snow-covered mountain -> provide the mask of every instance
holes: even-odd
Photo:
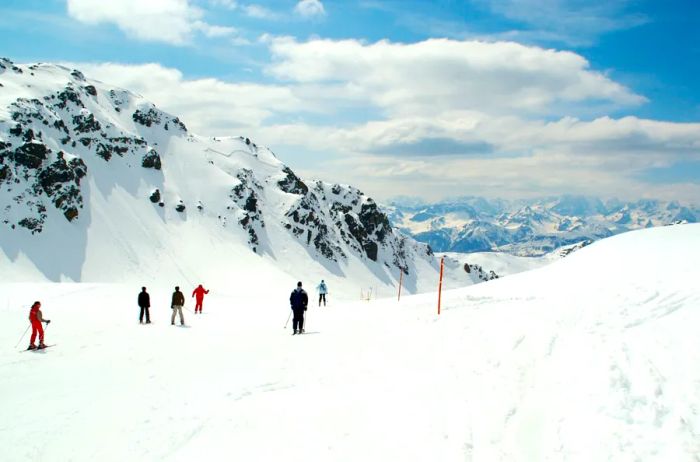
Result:
[[[397,232],[373,200],[352,186],[302,180],[267,149],[243,137],[202,137],[190,132],[181,119],[164,112],[132,92],[86,78],[80,71],[49,64],[18,65],[6,59],[0,60],[0,249],[0,277],[7,280],[90,281],[188,281],[228,282],[252,271],[262,279],[329,281],[336,293],[356,293],[358,287],[395,287],[402,271],[407,292],[417,292],[434,287],[439,265],[429,247]],[[471,284],[479,279],[462,277],[456,283]]]
[[[498,251],[523,256],[541,256],[561,247],[583,242],[587,244],[596,240],[631,230],[680,223],[693,223],[700,220],[700,207],[683,205],[675,201],[642,200],[635,202],[623,202],[616,200],[603,201],[599,199],[579,196],[563,196],[539,199],[514,201],[490,200],[478,197],[469,197],[427,205],[410,200],[397,200],[387,207],[392,223],[418,240],[429,244],[433,250],[441,252],[471,252]]]

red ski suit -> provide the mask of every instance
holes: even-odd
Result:
[[[39,312],[40,306],[34,304],[30,311],[29,318],[32,328],[32,333],[30,341],[30,345],[34,345],[38,333],[39,339],[39,343],[42,344],[44,343],[44,332],[41,320],[39,316]]]
[[[209,293],[209,290],[204,289],[200,284],[193,292],[192,295],[193,297],[196,296],[195,314],[198,310],[201,314],[202,310],[202,307],[204,295]]]

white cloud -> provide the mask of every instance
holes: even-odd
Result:
[[[67,66],[80,69],[89,77],[136,92],[165,110],[181,118],[186,125],[196,133],[204,135],[247,135],[250,128],[259,126],[275,114],[300,113],[311,109],[308,104],[296,97],[289,88],[282,86],[247,83],[230,83],[211,78],[199,79],[185,79],[180,71],[157,64],[128,65],[109,63],[94,64],[84,63],[68,63]]]
[[[279,15],[273,11],[263,6],[255,4],[250,4],[242,7],[242,8],[247,16],[258,19],[271,20],[275,20],[279,18]]]
[[[679,185],[649,184],[641,179],[647,169],[688,161],[700,161],[700,124],[663,122],[629,117],[618,119],[603,117],[588,122],[566,117],[553,122],[509,116],[491,116],[476,112],[444,113],[438,117],[418,117],[373,121],[346,128],[298,124],[267,126],[258,129],[258,138],[273,146],[305,147],[323,156],[322,169],[312,167],[300,170],[303,175],[356,185],[381,198],[410,193],[434,200],[451,195],[470,194],[506,197],[535,196],[564,192],[637,198],[646,197],[693,200],[700,191],[700,183]]]
[[[237,2],[234,0],[209,0],[209,2],[212,6],[219,7],[223,7],[231,10],[235,10],[238,6]]]
[[[303,43],[290,38],[272,39],[270,46],[274,61],[268,71],[281,80],[326,85],[341,83],[371,104],[382,109],[390,116],[422,115],[439,113],[448,110],[478,110],[490,113],[562,114],[571,110],[571,106],[593,106],[601,102],[618,106],[635,106],[647,100],[599,72],[590,69],[589,63],[580,55],[570,52],[550,50],[508,42],[495,43],[433,39],[411,44],[392,43],[384,41],[368,44],[355,40],[311,40]]]
[[[632,117],[610,118],[603,112],[586,121],[576,116],[601,102],[616,107],[640,104],[645,98],[591,68],[580,55],[514,44],[430,40],[411,45],[317,40],[305,43],[268,37],[261,42],[270,46],[275,60],[268,70],[281,81],[274,84],[232,83],[216,79],[187,79],[177,70],[154,64],[133,66],[113,64],[75,65],[89,76],[139,92],[165,110],[177,115],[196,133],[208,135],[244,135],[271,147],[301,175],[357,185],[380,198],[411,193],[434,199],[453,194],[478,194],[512,196],[567,192],[668,197],[682,199],[700,191],[698,184],[675,185],[644,183],[644,170],[677,162],[700,161],[700,124],[663,122]]]
[[[323,16],[326,14],[323,4],[320,0],[300,0],[295,7],[295,12],[303,17],[308,18],[318,17]]]
[[[629,7],[634,5],[634,0],[607,0],[603,2],[595,2],[575,0],[472,0],[472,2],[480,5],[494,13],[531,28],[526,31],[512,31],[516,37],[532,37],[549,42],[560,42],[578,46],[592,44],[602,35],[614,31],[632,28],[648,22],[648,18],[641,14],[627,12]]]
[[[321,150],[330,150],[351,153],[369,153],[399,157],[413,156],[415,144],[420,144],[423,157],[450,155],[458,157],[487,158],[509,155],[527,156],[537,153],[556,153],[581,159],[610,156],[649,161],[680,159],[694,156],[700,161],[700,123],[674,123],[627,117],[619,119],[603,117],[588,122],[568,117],[551,122],[508,116],[491,116],[477,112],[452,112],[429,117],[397,118],[379,121],[371,121],[346,128],[300,124],[271,126],[266,129],[267,135],[272,141],[280,143],[304,144],[306,139],[314,142],[306,146]],[[452,140],[447,151],[442,151],[444,140]],[[455,152],[460,146],[464,146],[464,152]]]
[[[124,0],[114,1],[92,0],[67,0],[68,14],[78,21],[89,24],[113,23],[127,35],[139,40],[164,42],[176,45],[182,45],[188,43],[197,31],[204,33],[207,37],[218,37],[231,34],[236,31],[232,28],[212,25],[202,21],[203,13],[200,9],[190,4],[188,0]]]
[[[232,27],[211,25],[201,21],[196,21],[193,25],[193,29],[201,31],[205,35],[210,38],[221,37],[229,36],[237,34],[237,30]]]

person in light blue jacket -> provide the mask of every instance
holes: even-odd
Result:
[[[323,305],[326,306],[326,296],[328,292],[328,290],[326,284],[323,279],[321,282],[317,287],[317,289],[319,293],[319,306],[321,306],[321,301],[323,301]]]

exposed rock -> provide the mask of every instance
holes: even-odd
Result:
[[[359,216],[360,221],[368,234],[375,234],[378,241],[383,242],[386,235],[391,228],[391,226],[387,216],[379,210],[376,204],[372,199],[368,199],[366,203],[361,206],[361,210]]]
[[[84,81],[86,80],[82,72],[81,72],[77,70],[74,70],[71,72],[71,76],[80,81]]]
[[[8,181],[12,178],[12,174],[8,166],[3,164],[1,168],[0,166],[0,182]]]
[[[40,143],[32,142],[25,143],[14,151],[14,160],[16,163],[25,167],[34,169],[39,168],[47,157],[48,152],[50,152],[46,146]]]
[[[22,218],[17,224],[32,231],[32,234],[42,232],[42,222],[35,218]]]
[[[159,203],[161,196],[159,189],[155,189],[151,194],[149,198],[152,203]]]
[[[231,190],[232,194],[230,196],[243,213],[239,221],[239,225],[249,234],[248,243],[256,253],[259,242],[259,237],[256,230],[265,226],[261,212],[258,207],[258,195],[255,190],[262,190],[262,186],[257,182],[251,170],[247,169],[242,169],[237,176],[240,183]]]
[[[176,205],[175,209],[179,212],[184,212],[186,208],[186,207],[182,201],[180,203]]]
[[[145,112],[137,109],[132,116],[132,118],[135,122],[145,126],[150,127],[154,124],[159,125],[161,122],[161,117],[159,112],[152,108]]]
[[[313,244],[319,253],[325,257],[333,261],[337,261],[339,257],[346,258],[346,255],[340,247],[335,243],[328,227],[325,223],[323,217],[318,215],[316,212],[320,212],[321,207],[317,197],[314,193],[306,193],[297,204],[288,211],[286,216],[291,219],[294,224],[286,223],[285,227],[291,231],[293,235],[299,237],[305,235],[307,245]]]
[[[108,161],[111,159],[113,150],[111,145],[102,143],[99,143],[95,151],[95,153],[106,161]]]
[[[185,125],[180,119],[176,117],[171,121],[175,124],[184,132],[187,132],[187,129]]]
[[[278,182],[278,185],[282,191],[293,194],[303,195],[308,192],[308,186],[303,182],[295,175],[291,169],[285,166],[282,171],[286,174],[286,177]]]
[[[156,170],[161,170],[162,165],[161,164],[161,159],[159,155],[156,150],[151,148],[143,158],[142,161],[142,167],[147,168],[152,168]]]
[[[39,172],[37,178],[44,192],[52,201],[56,208],[63,211],[64,215],[70,222],[79,215],[78,209],[83,207],[83,198],[79,187],[80,181],[86,174],[87,168],[81,159],[75,158],[68,162],[63,158],[62,152],[60,153],[57,160]]]
[[[70,85],[65,87],[63,91],[57,94],[57,97],[59,101],[55,106],[62,109],[66,109],[70,101],[79,107],[84,108],[84,105],[81,99],[79,93]]]
[[[85,133],[96,132],[101,130],[101,126],[92,113],[88,114],[83,114],[77,115],[72,118],[74,131],[78,133]]]

